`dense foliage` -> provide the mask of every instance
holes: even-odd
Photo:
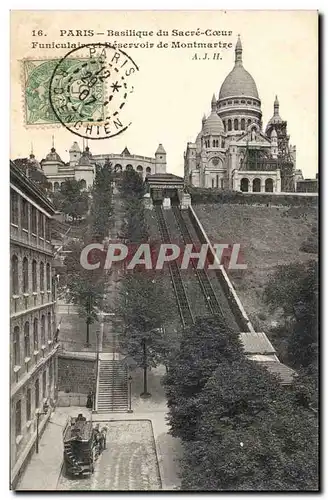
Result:
[[[74,221],[86,216],[88,211],[89,203],[89,197],[88,192],[85,191],[82,181],[78,181],[74,179],[68,179],[62,183],[60,189],[52,194],[52,200],[57,210],[63,213]]]
[[[227,329],[222,319],[214,317],[197,321],[184,332],[179,352],[170,365],[165,381],[169,410],[169,422],[172,434],[182,439],[184,452],[181,467],[182,490],[244,491],[257,490],[316,490],[318,486],[318,436],[316,414],[308,404],[309,394],[304,394],[304,385],[296,383],[288,388],[281,385],[280,381],[266,370],[265,365],[247,359],[244,354],[239,339]]]
[[[112,188],[113,176],[112,167],[110,162],[106,162],[103,166],[96,165],[96,171],[92,194],[93,200],[91,212],[92,226],[92,231],[93,237],[100,241],[102,241],[108,234],[110,226],[111,217],[113,212],[112,195]]]

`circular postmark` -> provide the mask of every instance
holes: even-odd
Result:
[[[89,139],[104,139],[116,136],[126,130],[131,123],[126,117],[126,107],[129,96],[134,90],[133,83],[133,77],[139,69],[135,62],[123,51],[114,47],[108,43],[91,43],[74,49],[67,53],[58,63],[52,73],[49,86],[49,100],[53,111],[58,120],[70,131],[76,135]]]

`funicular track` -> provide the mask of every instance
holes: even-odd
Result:
[[[179,311],[182,323],[184,327],[189,324],[194,323],[194,316],[191,309],[187,296],[178,265],[177,265],[176,261],[168,262],[169,270],[173,286],[177,301]],[[163,210],[161,206],[155,206],[155,211],[157,219],[158,225],[163,243],[171,243],[171,237],[164,217]]]
[[[215,315],[219,315],[223,318],[224,316],[223,311],[214,290],[207,273],[205,269],[198,269],[195,260],[191,259],[192,264],[200,286],[205,298],[206,303],[209,310],[211,314]],[[174,206],[173,205],[172,210],[179,228],[185,244],[194,244],[194,242],[187,226],[178,207]]]

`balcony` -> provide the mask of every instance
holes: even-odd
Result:
[[[12,242],[23,245],[28,247],[42,252],[42,251],[53,254],[53,248],[51,242],[41,237],[37,237],[37,235],[30,232],[26,229],[20,228],[16,225],[11,223],[10,236]]]

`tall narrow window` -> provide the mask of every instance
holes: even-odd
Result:
[[[245,130],[245,120],[243,117],[241,120],[241,130]]]
[[[238,130],[238,119],[234,119],[234,130]]]
[[[41,320],[41,345],[44,346],[45,344],[45,317],[46,316],[42,315]]]
[[[48,340],[51,340],[52,338],[52,328],[51,317],[51,313],[49,312],[47,316],[47,322],[48,336]]]
[[[36,260],[33,260],[32,263],[32,286],[33,292],[37,292],[37,264]]]
[[[40,291],[44,291],[44,264],[41,260],[40,267]]]
[[[21,400],[19,400],[16,402],[15,413],[15,427],[16,437],[20,435],[21,435]]]
[[[46,370],[45,370],[42,375],[42,397],[45,398],[47,397],[46,384]]]
[[[31,229],[32,233],[36,234],[37,230],[37,211],[35,207],[33,205],[31,208]]]
[[[15,255],[12,256],[11,265],[11,275],[12,281],[11,279],[12,290],[12,294],[14,295],[18,295],[19,293],[19,287],[18,268],[18,257]]]
[[[218,189],[219,185],[219,175],[216,175],[216,186]]]
[[[51,229],[50,222],[47,218],[45,221],[45,234],[46,232],[45,236],[47,241],[50,241],[51,237]]]
[[[232,122],[230,118],[228,121],[228,131],[231,131],[232,129]]]
[[[31,389],[27,389],[26,400],[26,420],[29,421],[31,420]]]
[[[21,209],[21,218],[22,228],[28,230],[28,203],[26,199],[22,198]]]
[[[46,265],[46,279],[47,289],[48,291],[51,290],[51,278],[50,269],[50,265],[48,262]]]
[[[30,356],[30,337],[29,326],[29,322],[25,322],[24,331],[24,356],[25,358],[29,358]]]
[[[25,257],[24,256],[23,263],[23,293],[28,293],[29,291],[29,280],[28,263],[28,259]]]
[[[14,362],[14,366],[20,366],[20,331],[18,326],[17,325],[14,329],[13,338],[13,352]]]
[[[10,197],[11,203],[11,223],[17,225],[18,225],[18,193],[12,189],[11,189],[10,193],[11,199]]]
[[[39,346],[38,331],[38,319],[36,318],[34,318],[33,327],[33,338],[34,350],[37,351],[39,350]]]
[[[40,211],[39,213],[39,236],[42,238],[44,238],[44,216]]]
[[[38,378],[35,382],[35,407],[36,409],[39,408],[40,402],[39,384],[39,380]]]

